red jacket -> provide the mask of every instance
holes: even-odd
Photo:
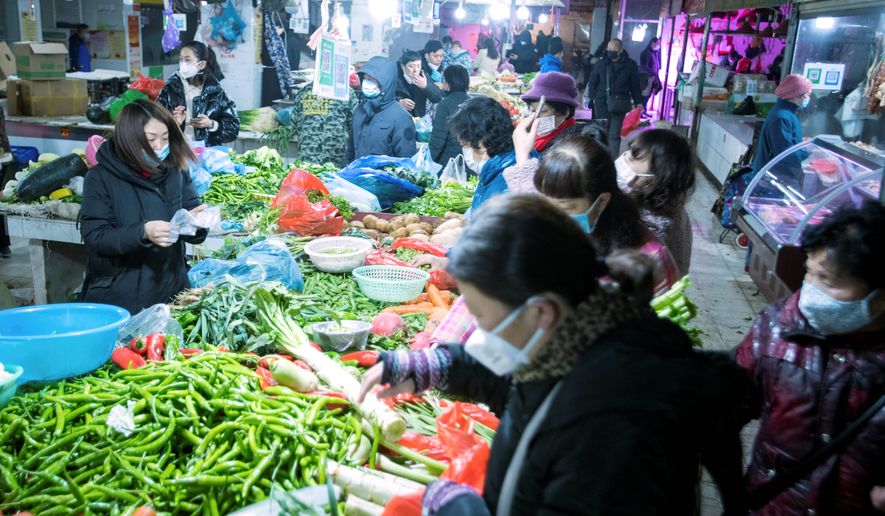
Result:
[[[757,318],[751,330],[736,350],[737,363],[752,377],[754,388],[748,404],[748,418],[759,418],[760,424],[747,476],[748,488],[751,492],[837,436],[885,393],[885,330],[860,334],[823,337],[815,331],[798,309],[799,292],[768,306]],[[765,515],[806,515],[876,514],[869,499],[872,487],[885,483],[885,409],[872,419],[841,452],[824,461],[809,475],[781,494],[758,513]]]

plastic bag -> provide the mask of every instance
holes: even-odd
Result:
[[[255,244],[246,249],[236,260],[229,261],[213,259],[205,259],[197,263],[188,273],[188,277],[192,285],[198,288],[230,281],[243,283],[261,281],[276,281],[281,283],[291,290],[299,292],[303,291],[304,284],[302,275],[295,260],[286,245],[278,240],[271,238]]]
[[[429,271],[430,277],[429,282],[441,290],[457,290],[457,283],[444,269],[437,269]]]
[[[463,154],[460,154],[453,158],[450,158],[440,176],[440,181],[442,185],[452,183],[456,183],[466,187],[468,178],[467,169]]]
[[[203,148],[200,154],[200,166],[206,170],[210,174],[222,174],[226,173],[245,174],[245,165],[234,163],[228,152],[214,147],[208,148]]]
[[[486,441],[474,433],[474,420],[464,413],[463,403],[456,402],[451,405],[436,419],[439,438],[442,445],[450,459],[449,466],[445,469],[440,478],[450,480],[473,487],[481,494],[483,489],[490,449]]]
[[[381,211],[381,206],[377,197],[373,194],[342,178],[338,174],[328,173],[322,176],[323,183],[328,189],[331,194],[337,195],[345,198],[357,211],[372,212],[377,212]]]
[[[641,121],[642,108],[635,108],[626,114],[621,129],[621,136],[625,137],[633,131],[638,128]]]
[[[224,47],[230,49],[234,49],[242,38],[246,24],[237,12],[237,8],[232,0],[228,0],[221,14],[210,18],[210,23],[212,30],[209,39],[218,42],[223,39]]]
[[[201,196],[208,191],[212,183],[212,175],[201,166],[193,164],[190,168],[189,171],[194,187],[198,195]]]
[[[364,262],[366,266],[383,265],[407,267],[411,267],[412,266],[398,259],[391,254],[381,249],[377,249],[377,250],[370,252],[367,256]]]
[[[272,207],[281,207],[278,225],[282,230],[302,236],[339,235],[343,229],[344,221],[337,210],[327,198],[319,202],[311,203],[308,198],[308,192],[318,191],[326,195],[330,193],[319,178],[301,169],[292,170],[283,182],[279,191],[272,203]]]
[[[162,48],[164,53],[167,53],[176,48],[180,45],[179,29],[176,21],[173,16],[173,12],[170,6],[169,8],[163,10],[166,22],[166,26],[162,38]]]
[[[169,304],[156,304],[143,310],[134,316],[124,325],[119,329],[115,348],[127,347],[132,340],[154,334],[162,334],[167,337],[172,336],[178,337],[179,342],[183,342],[183,331],[181,325],[171,314]]]
[[[388,166],[392,166],[397,168],[401,168],[413,171],[418,171],[414,161],[410,158],[405,158],[382,155],[367,155],[356,159],[349,164],[345,169],[352,169],[367,168],[380,170]]]
[[[411,249],[419,251],[439,257],[443,257],[447,256],[447,250],[445,247],[415,238],[400,238],[395,240],[392,246],[393,250],[401,248]]]
[[[189,210],[179,209],[173,216],[170,222],[168,241],[172,243],[176,242],[180,235],[189,236],[195,236],[199,229],[211,229],[220,224],[221,220],[221,210],[220,206],[212,206],[197,213],[193,213]]]
[[[150,98],[150,100],[156,100],[165,84],[163,80],[146,77],[139,72],[138,77],[129,87],[128,89],[142,92]]]
[[[425,116],[415,121],[417,137],[417,142],[425,142],[429,143],[431,138],[432,128],[432,119],[429,115],[425,115]]]
[[[397,443],[398,444],[423,455],[439,461],[445,461],[449,458],[439,438],[435,436],[429,436],[413,432],[407,431]]]
[[[416,493],[405,495],[398,495],[391,498],[385,506],[381,516],[421,516],[423,508],[422,506],[424,491],[423,489]]]
[[[382,209],[388,209],[398,202],[410,200],[423,194],[424,189],[408,181],[396,177],[386,172],[368,168],[348,168],[340,172],[340,177],[375,195],[379,202]]]
[[[429,145],[424,145],[412,158],[418,170],[426,171],[436,176],[442,168],[442,166],[433,161],[429,147]]]
[[[127,90],[116,100],[109,106],[109,114],[112,122],[116,122],[118,116],[121,110],[127,105],[135,100],[147,100],[148,97],[143,93],[135,90]]]
[[[75,176],[68,182],[67,187],[71,189],[75,195],[82,197],[85,180],[84,176]]]
[[[85,156],[87,163],[90,168],[97,164],[97,159],[96,155],[100,146],[107,140],[105,138],[99,135],[93,135],[88,138],[85,152]]]

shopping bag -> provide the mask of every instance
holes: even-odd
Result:
[[[117,342],[115,348],[127,347],[132,340],[155,334],[161,334],[167,336],[178,336],[179,342],[183,341],[183,330],[180,324],[171,314],[169,304],[156,304],[143,310],[134,316],[118,330]]]
[[[641,121],[642,108],[637,107],[627,113],[622,124],[621,131],[621,136],[625,137],[633,131],[638,128]]]
[[[349,168],[341,171],[340,177],[370,192],[376,196],[382,209],[388,209],[398,202],[410,200],[423,194],[424,189],[408,181],[398,178],[387,172],[370,168]]]
[[[337,210],[327,198],[312,204],[307,195],[314,190],[328,196],[329,191],[319,178],[301,169],[296,168],[292,170],[283,182],[279,191],[272,203],[272,207],[281,208],[278,224],[282,230],[304,236],[339,235],[343,229],[344,221]]]
[[[128,89],[142,92],[150,98],[150,100],[156,100],[165,84],[163,80],[146,77],[139,72],[138,77],[129,87]]]
[[[464,404],[457,402],[450,405],[436,420],[439,439],[449,458],[449,466],[445,469],[440,478],[450,480],[473,487],[481,494],[483,489],[490,450],[488,443],[474,432],[475,421],[464,412]]]
[[[442,185],[450,183],[456,183],[463,186],[467,184],[468,175],[467,172],[467,168],[463,154],[460,154],[455,157],[449,159],[440,176],[440,181]]]
[[[278,240],[271,238],[255,244],[246,249],[236,260],[205,259],[198,262],[188,273],[188,279],[195,288],[205,287],[233,281],[243,283],[270,281],[280,282],[292,291],[303,292],[303,278],[296,262],[286,245]]]
[[[200,229],[204,229],[209,230],[219,225],[221,221],[221,210],[220,206],[212,206],[197,213],[193,213],[185,209],[179,209],[173,216],[169,225],[169,235],[167,240],[172,243],[176,242],[181,235],[188,236],[195,236]]]
[[[101,144],[106,141],[104,137],[99,135],[93,135],[88,138],[85,152],[85,156],[87,164],[90,168],[97,164],[97,160],[96,155]]]
[[[442,165],[438,164],[433,161],[429,147],[429,145],[422,145],[418,152],[411,158],[418,170],[426,171],[436,176],[442,168]]]
[[[324,184],[328,189],[331,194],[340,196],[346,199],[357,211],[370,212],[381,212],[381,206],[377,197],[372,193],[342,178],[338,174],[328,173],[321,176]]]

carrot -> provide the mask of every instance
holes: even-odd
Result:
[[[428,293],[421,293],[423,294],[406,304],[411,304],[426,303],[431,302]],[[440,293],[444,302],[447,306],[451,305],[452,301],[452,292],[449,290],[440,290]]]
[[[392,313],[401,315],[417,313],[425,313],[430,314],[435,307],[430,303],[417,303],[419,304],[408,305],[404,305],[389,307],[384,309],[383,312]]]
[[[433,284],[428,282],[426,285],[426,291],[430,300],[434,307],[443,308],[448,307],[443,298],[439,289]]]
[[[435,307],[430,313],[425,327],[423,331],[428,334],[432,335],[450,312],[450,309],[445,307]]]

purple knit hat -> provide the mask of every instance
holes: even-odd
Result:
[[[579,107],[578,92],[575,80],[571,75],[557,72],[547,72],[536,76],[529,91],[520,98],[526,102],[537,102],[543,95],[548,102],[552,101],[558,102],[575,107]]]

